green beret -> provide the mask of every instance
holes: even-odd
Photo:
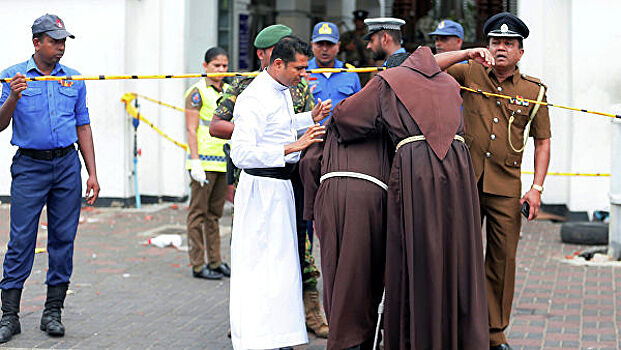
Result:
[[[284,37],[292,34],[292,29],[284,25],[276,24],[267,27],[260,31],[256,37],[254,42],[254,46],[258,49],[266,49],[275,45],[280,39]]]

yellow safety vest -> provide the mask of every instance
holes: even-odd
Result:
[[[193,89],[197,88],[200,94],[202,102],[202,106],[199,112],[200,117],[197,132],[197,145],[199,158],[205,171],[222,172],[226,172],[226,158],[223,149],[223,145],[227,143],[227,140],[213,137],[209,134],[209,126],[211,122],[214,110],[216,109],[218,100],[222,94],[212,87],[207,85],[203,78],[190,87],[185,93],[186,100]],[[191,155],[188,153],[186,164],[186,169],[191,169]],[[222,91],[224,91],[230,86],[223,82]]]

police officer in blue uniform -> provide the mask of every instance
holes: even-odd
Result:
[[[308,69],[327,68],[352,68],[354,67],[336,59],[340,45],[338,29],[334,23],[328,22],[320,22],[314,26],[312,37],[312,48],[314,56],[308,63]],[[311,77],[317,79],[310,82],[315,102],[332,100],[332,106],[336,106],[342,100],[360,91],[361,87],[360,80],[357,73],[340,73],[336,74],[328,73],[312,73]],[[320,122],[322,125],[329,117]]]
[[[73,266],[73,249],[81,207],[81,164],[74,145],[77,141],[89,175],[86,185],[86,202],[92,205],[98,197],[99,190],[90,122],[86,101],[86,89],[83,81],[37,81],[27,82],[25,78],[44,76],[62,76],[79,75],[77,71],[58,63],[64,54],[66,37],[75,38],[65,28],[63,20],[54,15],[47,14],[35,20],[32,26],[33,42],[35,53],[27,60],[6,69],[0,74],[1,78],[12,78],[11,83],[3,83],[0,101],[0,131],[6,129],[11,121],[13,133],[11,143],[19,148],[15,155],[10,169],[12,178],[11,189],[10,238],[3,266],[3,277],[0,282],[2,309],[2,317],[0,321],[0,343],[6,342],[21,331],[18,314],[23,286],[32,269],[39,217],[43,206],[47,204],[49,266],[47,274],[47,297],[39,328],[51,336],[64,336],[65,329],[61,321],[61,314]]]
[[[383,66],[387,66],[387,61],[391,56],[396,55],[406,54],[406,50],[402,46],[402,39],[401,26],[405,24],[405,21],[401,19],[388,17],[386,18],[371,18],[364,21],[368,28],[368,34],[363,38],[368,40],[367,49],[371,50],[374,61],[383,61]]]
[[[464,38],[464,29],[458,22],[446,19],[441,21],[440,21],[435,30],[435,31],[427,34],[435,37],[435,43],[436,53],[440,53],[461,50]]]

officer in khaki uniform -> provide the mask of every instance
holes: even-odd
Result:
[[[228,141],[213,137],[209,133],[209,127],[215,109],[224,89],[229,87],[218,77],[201,79],[194,84],[185,92],[186,104],[186,123],[189,151],[186,167],[190,171],[191,179],[191,198],[187,221],[189,256],[194,278],[215,279],[220,279],[224,276],[230,277],[230,267],[221,259],[220,246],[219,218],[223,215],[223,208],[228,187],[226,179],[226,158],[222,147]],[[218,47],[207,50],[203,64],[206,73],[226,72],[228,68],[228,57],[226,51]],[[205,246],[207,250],[209,263],[205,266]]]
[[[479,190],[481,217],[486,219],[487,246],[485,259],[490,335],[490,349],[509,349],[504,332],[509,323],[514,290],[517,246],[521,227],[520,211],[523,203],[528,202],[530,206],[528,221],[536,218],[541,202],[541,195],[550,155],[550,123],[547,107],[526,102],[518,98],[508,99],[486,96],[469,92],[463,92],[463,110],[466,127],[465,143],[469,146]],[[496,63],[489,69],[472,60],[465,64],[455,64],[447,70],[461,85],[484,91],[534,100],[545,101],[546,88],[540,80],[520,73],[517,65],[523,53],[522,41],[530,34],[527,26],[517,17],[509,13],[500,13],[490,18],[483,27],[488,39],[488,48]],[[525,141],[524,132],[534,138],[535,148],[534,181],[531,187],[521,199],[521,166]],[[474,49],[446,53],[441,57],[451,57],[449,64],[475,58],[479,53]],[[441,67],[449,66],[439,62]]]

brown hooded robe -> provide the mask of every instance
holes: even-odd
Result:
[[[385,349],[466,349],[479,350],[489,348],[487,311],[484,268],[478,194],[472,163],[467,146],[453,137],[464,133],[459,87],[455,80],[440,70],[429,48],[423,47],[416,50],[402,65],[379,74],[365,87],[375,90],[371,100],[356,113],[348,114],[334,120],[341,141],[348,143],[367,138],[381,126],[386,128],[395,146],[403,139],[416,135],[424,135],[426,140],[405,144],[395,154],[389,179],[386,264]]]
[[[348,177],[329,178],[320,183],[320,177],[327,173],[338,171],[356,172],[371,176],[387,184],[390,172],[390,160],[393,154],[392,142],[382,130],[372,133],[366,139],[346,145],[338,143],[338,135],[332,122],[342,117],[355,118],[359,110],[374,107],[365,105],[376,91],[366,89],[346,99],[336,107],[328,124],[324,142],[310,147],[300,161],[300,171],[305,189],[305,220],[315,220],[316,233],[320,240],[324,306],[330,330],[326,349],[338,350],[362,344],[363,349],[371,347],[378,315],[377,310],[383,293],[385,263],[386,205],[387,191],[376,184],[366,180]]]

